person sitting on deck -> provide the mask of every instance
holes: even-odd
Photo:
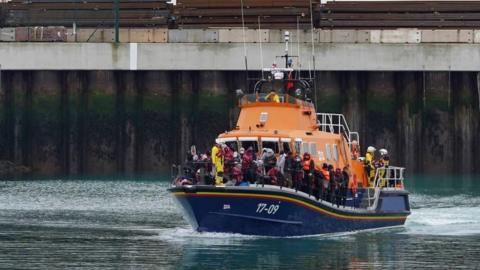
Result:
[[[269,94],[265,97],[266,101],[271,102],[281,103],[280,102],[280,98],[274,89],[272,89]]]

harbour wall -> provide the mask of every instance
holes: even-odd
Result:
[[[235,89],[247,89],[245,71],[231,70],[216,71],[206,70],[136,70],[20,70],[10,69],[1,71],[0,108],[0,158],[30,167],[35,176],[138,174],[158,173],[167,170],[171,163],[180,162],[191,144],[195,144],[201,152],[210,147],[217,134],[234,126],[237,115]],[[360,132],[362,149],[369,145],[387,148],[391,153],[393,163],[406,166],[413,173],[480,173],[480,114],[480,72],[468,71],[316,71],[318,111],[344,113],[352,129]],[[258,76],[258,72],[250,70],[249,77]]]

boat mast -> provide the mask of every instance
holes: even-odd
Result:
[[[289,31],[285,31],[284,35],[285,45],[285,68],[288,68],[289,62],[289,53],[288,55],[289,49],[289,43],[290,35]]]

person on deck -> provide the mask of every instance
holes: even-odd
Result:
[[[335,172],[334,181],[334,193],[335,199],[334,197],[334,202],[337,206],[338,208],[341,203],[342,198],[341,195],[343,179],[343,174],[341,169],[340,168],[336,168]]]
[[[383,148],[379,150],[380,156],[380,158],[378,162],[378,167],[381,168],[382,168],[379,173],[379,176],[381,180],[382,181],[380,186],[382,187],[386,187],[387,185],[388,184],[388,186],[393,187],[395,183],[389,181],[389,183],[387,183],[385,177],[390,177],[385,173],[389,170],[386,169],[389,167],[389,161],[390,161],[388,153],[389,152],[385,149]]]
[[[211,153],[211,157],[213,165],[214,163],[215,175],[215,184],[218,185],[223,185],[223,176],[224,162],[222,150],[220,144],[216,143],[212,148]]]
[[[249,183],[254,183],[255,181],[255,177],[256,169],[254,165],[254,155],[253,148],[249,147],[245,152],[242,159],[242,171],[244,180],[251,182]]]
[[[292,161],[291,168],[293,187],[294,185],[295,190],[301,190],[302,186],[303,175],[302,160],[301,155],[297,154],[293,157]]]
[[[374,181],[375,175],[374,156],[375,151],[376,151],[375,147],[371,146],[370,145],[367,149],[367,152],[365,156],[365,167],[369,184],[369,186],[372,186]]]
[[[334,203],[335,201],[335,173],[333,165],[329,164],[328,166],[329,178],[330,179],[329,184],[328,192],[329,192],[327,199],[329,202]]]
[[[222,148],[224,161],[224,169],[223,171],[224,175],[230,175],[231,168],[234,166],[234,153],[232,149],[225,144],[222,144]]]
[[[264,148],[265,152],[262,156],[263,166],[264,164],[265,169],[265,173],[266,173],[272,168],[276,166],[277,160],[275,156],[275,154],[273,150],[269,148]]]
[[[305,152],[303,158],[303,170],[304,174],[303,185],[303,191],[309,194],[313,193],[312,192],[312,188],[314,172],[315,165],[313,160],[308,152]]]
[[[348,165],[344,167],[342,173],[342,181],[340,186],[340,190],[341,200],[340,204],[345,207],[346,203],[347,196],[347,192],[350,180],[350,172],[349,165]]]
[[[323,163],[321,170],[320,168],[320,172],[322,175],[322,188],[321,186],[322,198],[323,200],[327,200],[328,196],[329,190],[330,174],[328,170],[328,165],[325,163]]]
[[[280,98],[274,89],[272,89],[269,94],[265,97],[266,101],[271,102],[281,103],[280,102]]]

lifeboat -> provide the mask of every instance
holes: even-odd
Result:
[[[340,114],[318,113],[310,98],[311,80],[300,78],[293,68],[291,59],[286,50],[284,68],[274,66],[262,69],[263,75],[255,85],[252,93],[244,94],[238,90],[240,114],[235,128],[218,135],[216,143],[226,146],[233,151],[240,152],[241,148],[253,152],[259,161],[267,150],[280,159],[280,154],[288,161],[278,173],[282,181],[274,181],[267,170],[267,164],[252,162],[255,167],[254,173],[242,173],[243,179],[241,183],[231,180],[231,170],[225,170],[222,184],[199,180],[198,166],[190,170],[191,177],[184,176],[187,167],[177,166],[172,185],[169,190],[183,211],[185,218],[196,231],[272,236],[297,236],[344,232],[398,226],[403,225],[410,213],[408,193],[404,188],[404,168],[369,164],[360,156],[359,133],[351,131],[344,116]],[[312,163],[304,163],[303,159],[307,152]],[[201,163],[201,169],[213,166],[199,161],[191,161]],[[302,162],[297,170],[292,164]],[[325,166],[333,170],[329,172],[322,171]],[[340,172],[341,180],[336,179]]]

